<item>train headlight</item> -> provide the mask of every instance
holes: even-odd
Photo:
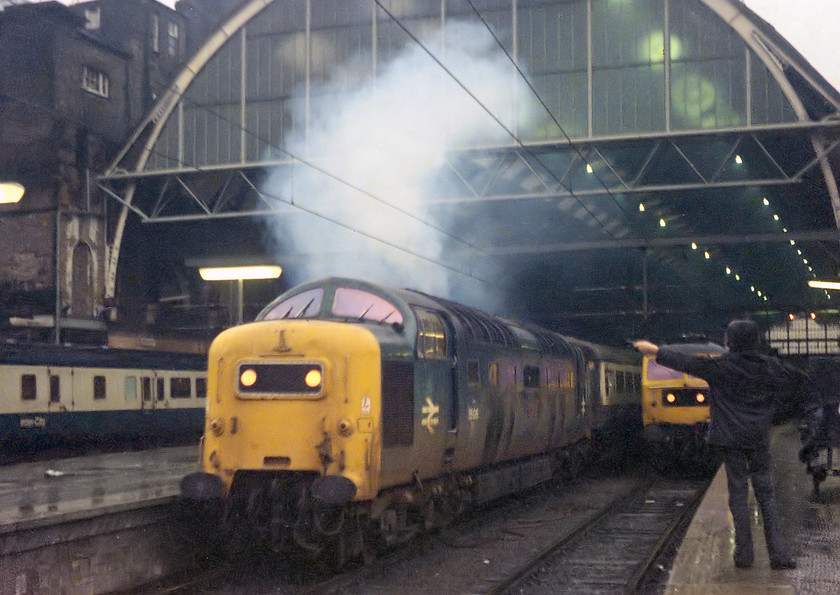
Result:
[[[676,401],[676,395],[673,393],[667,393],[665,397],[666,401],[669,403],[675,403]]]
[[[248,368],[241,371],[240,380],[241,385],[246,387],[250,387],[254,385],[257,379],[257,375],[256,371],[252,368]]]
[[[322,374],[320,369],[312,369],[306,373],[304,380],[305,383],[308,387],[313,388],[320,386],[322,379]]]
[[[700,403],[704,403],[706,399],[705,394],[701,392],[698,392],[695,397],[697,402]]]

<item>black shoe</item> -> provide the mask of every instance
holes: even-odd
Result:
[[[736,568],[748,568],[752,567],[752,561],[743,560],[739,560],[738,558],[734,559],[734,564]]]
[[[780,561],[771,561],[770,564],[771,569],[777,570],[784,569],[795,569],[797,566],[795,560],[791,559]]]

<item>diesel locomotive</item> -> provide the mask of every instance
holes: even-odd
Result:
[[[644,434],[653,466],[662,472],[685,471],[701,471],[716,468],[717,462],[705,443],[710,416],[708,384],[703,380],[656,363],[655,357],[645,356],[643,360],[642,393],[642,406]],[[721,345],[709,342],[673,344],[667,347],[695,355],[719,356],[726,352]]]
[[[641,358],[634,350],[602,347],[411,290],[389,288],[354,279],[328,278],[292,288],[265,307],[254,322],[227,329],[215,338],[209,350],[206,424],[200,450],[200,470],[183,478],[181,488],[186,506],[215,510],[227,545],[258,544],[339,567],[351,560],[363,560],[382,549],[449,522],[465,508],[580,471],[604,442],[626,439],[640,426]]]

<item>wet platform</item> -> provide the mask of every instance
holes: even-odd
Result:
[[[665,594],[717,594],[840,594],[840,478],[830,476],[815,495],[811,477],[797,457],[800,446],[796,423],[775,426],[772,436],[774,479],[782,523],[783,534],[797,562],[797,568],[790,570],[771,570],[769,563],[757,504],[750,488],[750,499],[753,515],[753,533],[755,560],[753,567],[745,569],[736,568],[733,563],[734,531],[728,507],[728,497],[725,472],[721,466],[694,517],[673,564]]]
[[[179,483],[183,476],[198,469],[198,446],[186,446],[86,456],[4,466],[0,470],[0,533],[8,533],[28,527],[81,519],[126,509],[157,505],[180,496]]]

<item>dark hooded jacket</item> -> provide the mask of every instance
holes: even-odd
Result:
[[[710,388],[709,400],[711,420],[707,440],[709,444],[720,446],[749,448],[768,444],[773,412],[774,399],[780,395],[796,391],[806,378],[804,374],[791,366],[786,365],[776,358],[759,353],[755,348],[758,342],[757,329],[752,322],[734,321],[727,330],[727,343],[730,350],[720,357],[698,356],[682,353],[675,349],[664,346],[659,349],[656,361],[665,366],[688,373],[706,381]]]

